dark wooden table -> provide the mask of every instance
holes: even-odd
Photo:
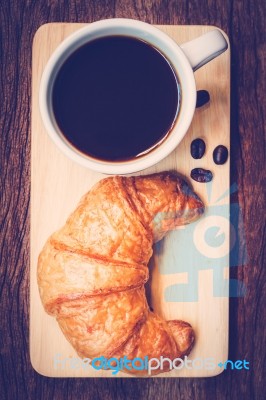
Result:
[[[0,349],[0,399],[65,399],[123,399],[127,398],[172,399],[263,399],[263,365],[265,368],[265,270],[264,266],[265,232],[265,198],[263,192],[265,185],[265,144],[264,140],[265,80],[261,77],[265,69],[265,2],[261,0],[182,0],[178,1],[128,0],[0,0],[0,27],[1,31],[0,52],[0,115],[1,217],[0,268],[1,320]],[[229,356],[232,360],[245,359],[250,362],[250,370],[227,371],[215,378],[203,379],[55,379],[40,376],[32,369],[29,357],[29,231],[30,175],[31,61],[32,39],[39,26],[47,22],[87,22],[112,17],[124,17],[137,19],[156,24],[211,24],[221,28],[229,35],[232,53],[232,74],[231,181],[237,183],[239,189],[237,197],[243,217],[249,259],[247,265],[231,269],[231,277],[241,280],[249,290],[245,297],[230,299],[230,351]]]

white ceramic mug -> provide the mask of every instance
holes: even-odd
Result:
[[[171,153],[180,142],[190,126],[195,109],[196,99],[196,86],[193,72],[226,50],[228,45],[220,30],[216,29],[180,46],[166,34],[157,28],[149,24],[135,20],[125,19],[110,19],[94,22],[79,30],[65,39],[54,52],[48,62],[43,73],[40,86],[39,100],[41,115],[47,131],[54,142],[69,158],[90,169],[107,174],[126,174],[139,171],[154,165]],[[52,93],[54,81],[59,70],[68,57],[79,47],[97,38],[115,35],[122,35],[140,39],[157,48],[168,60],[176,72],[182,89],[182,105],[170,135],[159,145],[146,155],[125,161],[114,162],[99,160],[79,152],[66,140],[60,131],[55,120],[52,105]]]

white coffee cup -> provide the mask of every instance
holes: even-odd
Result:
[[[196,86],[193,72],[226,50],[228,46],[227,42],[220,30],[215,29],[189,42],[178,46],[174,40],[157,28],[149,24],[135,20],[117,18],[94,22],[70,35],[59,45],[50,58],[44,70],[41,81],[39,95],[39,102],[42,119],[46,129],[52,140],[69,158],[87,168],[107,174],[126,174],[140,171],[157,163],[170,154],[180,142],[186,133],[191,123],[195,109],[196,101]],[[182,101],[179,113],[171,132],[161,144],[146,154],[131,160],[115,162],[98,160],[80,152],[69,143],[60,131],[54,116],[52,104],[52,95],[53,85],[58,72],[68,57],[79,47],[97,38],[115,35],[121,35],[140,39],[155,47],[166,57],[177,74],[182,90]]]

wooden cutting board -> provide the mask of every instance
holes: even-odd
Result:
[[[230,50],[200,69],[195,74],[197,89],[207,89],[211,96],[211,103],[196,110],[191,127],[183,140],[175,151],[157,165],[138,174],[145,174],[167,170],[176,170],[189,179],[191,168],[201,167],[212,170],[214,177],[210,184],[191,182],[194,189],[206,203],[206,213],[199,221],[170,233],[165,239],[155,246],[153,259],[150,264],[150,278],[148,285],[151,307],[165,319],[180,319],[190,322],[196,332],[196,344],[188,359],[193,360],[193,368],[184,368],[159,375],[158,377],[204,377],[217,375],[224,370],[217,364],[226,361],[228,356],[228,313],[229,237],[229,176],[230,160],[224,165],[218,166],[213,163],[212,153],[215,147],[220,144],[230,147]],[[72,361],[77,355],[62,333],[55,319],[45,313],[40,300],[36,278],[37,258],[48,236],[63,225],[69,214],[76,206],[82,195],[105,176],[78,165],[71,161],[57,149],[48,136],[42,123],[38,105],[39,84],[43,70],[52,52],[66,36],[86,25],[69,23],[50,23],[40,27],[35,36],[33,44],[32,78],[31,185],[31,222],[30,347],[31,361],[35,370],[43,375],[53,377],[131,377],[123,372],[113,376],[112,371],[90,369],[84,370],[78,362],[74,369]],[[188,41],[212,29],[210,26],[164,26],[157,27],[169,35],[179,44]],[[204,138],[206,145],[206,152],[202,160],[194,160],[190,154],[190,145],[192,140],[199,137]],[[62,360],[58,365],[56,358]]]

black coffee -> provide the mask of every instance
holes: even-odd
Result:
[[[118,161],[125,160],[139,156],[148,151],[159,143],[167,136],[177,116],[180,104],[180,90],[177,78],[171,66],[164,56],[156,49],[141,40],[123,36],[114,36],[97,39],[82,46],[71,55],[62,66],[55,80],[52,97],[54,114],[60,130],[67,140],[80,151],[98,159]]]

